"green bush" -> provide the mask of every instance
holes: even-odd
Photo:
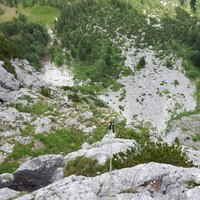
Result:
[[[109,170],[105,168],[108,168],[105,166],[99,165],[97,160],[93,160],[93,159],[82,156],[83,157],[79,157],[74,160],[67,162],[67,164],[66,168],[64,172],[64,177],[69,176],[73,174],[77,175],[88,176],[95,176],[98,174],[96,173],[101,173]]]
[[[46,97],[51,98],[51,89],[50,88],[46,88],[42,87],[41,92],[42,95]]]
[[[136,66],[136,70],[138,70],[138,71],[142,69],[142,67],[143,69],[146,63],[144,55],[143,57],[141,57],[137,65]]]
[[[7,71],[15,76],[16,76],[16,74],[15,67],[11,65],[10,61],[6,59],[4,59],[4,63],[3,68],[7,70]]]
[[[73,94],[68,94],[69,101],[70,100],[74,102],[78,103],[82,102],[82,100],[80,96],[75,93]]]
[[[114,169],[119,169],[127,167],[131,167],[140,164],[144,163],[155,162],[169,164],[177,166],[189,167],[193,166],[192,162],[187,159],[186,153],[182,152],[181,147],[182,146],[176,145],[169,146],[167,143],[154,143],[149,141],[149,142],[139,144],[138,147],[135,147],[127,150],[125,153],[121,152],[117,154],[113,155],[113,165]]]

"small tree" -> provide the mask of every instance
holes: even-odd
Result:
[[[138,71],[142,69],[142,67],[143,69],[146,63],[144,55],[143,57],[141,57],[136,67],[136,71],[137,69]]]

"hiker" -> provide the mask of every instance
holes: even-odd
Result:
[[[109,123],[109,129],[113,131],[114,134],[114,120],[111,119]]]

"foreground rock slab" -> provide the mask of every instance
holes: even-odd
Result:
[[[113,171],[112,176],[112,191],[113,199],[133,200],[149,200],[153,199],[160,200],[173,200],[177,199],[192,200],[197,200],[200,195],[200,170],[195,168],[187,168],[177,167],[169,165],[156,163],[149,163],[135,166],[135,167],[118,170]],[[77,199],[86,200],[102,200],[109,199],[109,179],[110,181],[109,173],[105,173],[95,177],[90,177],[76,176],[74,175],[67,177],[48,186],[40,189],[30,194],[17,198],[17,200],[38,200],[42,199],[55,200],[73,200]]]
[[[13,173],[14,179],[11,183],[10,181],[9,189],[10,188],[17,190],[24,191],[22,190],[32,191],[36,190],[48,185],[53,182],[58,180],[58,177],[62,178],[61,176],[56,175],[56,173],[60,173],[60,169],[59,171],[57,170],[62,164],[65,158],[61,155],[43,155],[45,156],[40,156],[24,163]],[[0,187],[4,187],[1,184],[0,185]]]

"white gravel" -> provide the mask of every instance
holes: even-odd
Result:
[[[74,77],[71,71],[65,65],[60,67],[55,66],[53,63],[49,62],[50,63],[45,64],[41,77],[41,79],[47,83],[52,85],[55,86],[73,86],[74,84]]]
[[[195,109],[196,104],[194,96],[195,88],[194,84],[184,75],[181,65],[183,61],[179,60],[175,61],[173,69],[166,68],[164,62],[156,57],[154,51],[150,49],[144,49],[139,51],[133,47],[130,47],[131,42],[134,46],[134,42],[133,40],[126,43],[129,47],[127,52],[123,46],[123,53],[126,57],[125,65],[129,67],[134,71],[134,68],[142,56],[145,56],[146,66],[141,70],[136,72],[134,76],[130,75],[122,78],[118,81],[124,85],[125,87],[116,92],[111,91],[105,95],[100,95],[100,98],[109,104],[109,106],[127,118],[127,123],[135,122],[140,121],[147,121],[151,122],[153,128],[159,132],[163,132],[166,127],[166,123],[170,118],[173,112],[180,112],[187,111]],[[177,85],[174,84],[175,80],[177,80],[179,84]]]

